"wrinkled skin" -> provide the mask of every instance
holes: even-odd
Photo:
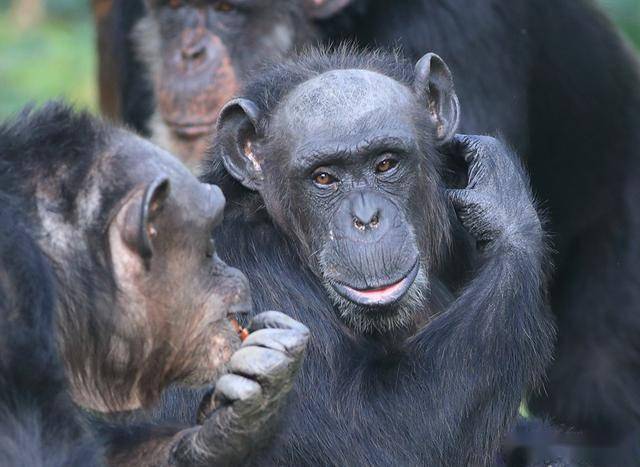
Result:
[[[545,306],[544,237],[523,170],[516,156],[494,138],[454,137],[459,108],[448,69],[439,58],[429,53],[416,66],[412,81],[391,78],[378,59],[343,52],[336,56],[303,56],[272,71],[223,109],[207,181],[220,184],[230,202],[223,227],[216,237],[229,263],[242,268],[255,286],[253,300],[257,308],[279,308],[308,325],[312,333],[323,337],[312,342],[277,438],[248,463],[255,465],[492,465],[502,437],[512,426],[523,394],[539,382],[551,354],[553,327]],[[474,244],[472,273],[458,290],[441,281],[437,269],[448,250],[453,221],[460,222]],[[442,161],[450,157],[469,170],[461,187],[449,192],[441,181]],[[301,70],[308,75],[283,90],[276,89]],[[414,277],[408,272],[417,253],[420,272]],[[270,109],[262,97],[266,89],[272,97]],[[458,214],[458,220],[448,217],[452,206]],[[331,281],[338,276],[342,289]]]
[[[306,31],[296,31],[295,26],[300,14],[294,4],[284,0],[253,0],[237,6],[235,2],[182,0],[173,1],[147,0],[148,15],[138,24],[134,37],[138,46],[140,59],[146,64],[151,72],[157,109],[152,125],[152,136],[160,144],[178,155],[194,171],[204,155],[220,109],[238,90],[243,78],[266,59],[276,59],[285,55],[307,35]]]
[[[635,240],[639,235],[640,221],[635,201],[640,195],[639,131],[640,77],[636,55],[593,1],[559,2],[551,9],[545,0],[510,0],[470,2],[463,0],[409,0],[402,2],[387,0],[312,0],[299,3],[316,7],[314,17],[325,44],[347,38],[367,46],[398,47],[415,60],[429,48],[440,53],[459,77],[458,92],[465,104],[461,128],[465,133],[500,134],[528,164],[534,189],[547,210],[554,243],[556,269],[551,292],[552,307],[557,314],[560,331],[557,356],[550,371],[545,391],[534,397],[529,406],[534,413],[586,432],[593,442],[620,451],[640,425],[640,380],[634,363],[640,359],[640,346],[636,337],[640,328],[636,312],[640,298],[640,251]],[[136,86],[146,86],[145,73],[128,70],[133,79],[122,81],[126,101],[138,112],[139,121],[131,120],[132,111],[122,115],[127,122],[140,125],[147,121],[152,109],[136,104]],[[302,30],[312,27],[307,20],[297,23]],[[239,74],[238,79],[248,81],[254,77]],[[139,13],[118,18],[139,18]],[[638,457],[634,452],[627,453],[632,460]]]
[[[246,280],[242,274],[219,260],[209,238],[211,230],[221,222],[225,202],[219,188],[199,183],[173,156],[138,138],[119,130],[108,134],[104,148],[90,169],[94,175],[79,189],[85,194],[78,199],[76,209],[82,214],[70,223],[50,209],[59,195],[54,178],[43,178],[38,187],[38,208],[45,231],[50,232],[43,242],[43,247],[59,266],[71,261],[80,253],[104,244],[112,261],[113,280],[120,291],[115,297],[105,328],[114,330],[105,350],[114,357],[113,366],[122,369],[111,375],[113,387],[122,388],[122,393],[113,394],[113,400],[104,400],[99,394],[105,376],[86,377],[85,368],[101,369],[101,365],[86,360],[92,355],[80,351],[85,330],[77,329],[73,314],[78,312],[71,286],[65,286],[62,301],[70,305],[62,307],[61,342],[76,401],[82,405],[98,411],[129,410],[148,405],[156,399],[161,389],[177,379],[198,385],[212,380],[239,345],[239,339],[227,316],[236,313],[246,313],[250,306]],[[72,284],[74,270],[60,268],[60,282]],[[105,232],[104,237],[90,236],[83,242],[82,231]],[[138,362],[155,361],[151,368]]]
[[[417,160],[406,156],[419,151],[418,130],[413,124],[414,99],[409,89],[386,76],[359,70],[329,72],[305,83],[290,94],[274,116],[272,129],[278,140],[288,142],[284,153],[293,159],[291,163],[265,161],[265,170],[276,171],[278,166],[291,168],[284,178],[292,183],[289,190],[297,194],[290,204],[293,217],[281,212],[283,227],[291,230],[291,225],[300,225],[309,252],[317,252],[312,257],[328,291],[340,305],[341,312],[348,321],[363,329],[385,327],[410,321],[413,306],[421,301],[429,274],[429,258],[421,258],[415,228],[427,224],[428,212],[420,212],[412,218],[404,199],[416,204],[413,194],[420,192]],[[280,209],[271,200],[279,200],[280,180],[268,173],[261,187],[269,209],[275,213]],[[351,146],[353,126],[365,126]],[[386,294],[373,291],[396,287]],[[331,180],[327,185],[320,184],[326,176]]]

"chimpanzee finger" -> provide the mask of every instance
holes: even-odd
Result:
[[[490,205],[490,201],[484,193],[475,190],[463,189],[446,189],[447,196],[458,214],[469,212],[471,211],[479,213],[489,205]]]
[[[250,334],[243,343],[243,346],[257,346],[277,350],[285,353],[294,358],[296,358],[305,351],[309,338],[309,334],[289,329],[277,329],[261,329]]]
[[[226,404],[235,403],[239,401],[249,403],[262,397],[262,388],[258,383],[248,378],[235,374],[225,374],[217,380],[212,399],[216,406]]]
[[[494,206],[492,210],[491,199],[483,193],[473,190],[447,190],[448,197],[451,201],[453,206],[460,221],[465,228],[476,240],[485,241],[495,237],[500,230],[500,224],[497,212],[498,208]]]
[[[252,320],[248,327],[251,332],[263,329],[269,328],[290,329],[294,329],[302,333],[308,334],[309,330],[305,325],[285,314],[277,311],[265,311],[255,316]]]
[[[223,406],[234,404],[257,405],[262,397],[262,388],[257,382],[239,375],[233,374],[225,374],[219,378],[214,388],[204,395],[197,412],[197,423],[202,425],[211,414],[215,410]]]
[[[273,349],[254,346],[243,347],[234,354],[230,360],[228,366],[229,371],[255,380],[259,383],[271,387],[276,386],[282,382],[290,379],[291,374],[295,371],[298,365],[298,361],[284,353]]]

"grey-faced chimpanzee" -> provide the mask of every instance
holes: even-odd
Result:
[[[556,270],[551,286],[551,304],[558,317],[559,337],[557,352],[544,389],[531,408],[588,434],[594,441],[613,446],[640,426],[640,356],[638,306],[640,302],[640,249],[636,240],[640,235],[640,217],[635,201],[640,198],[640,80],[637,61],[610,23],[590,1],[506,0],[481,1],[451,0],[315,0],[283,1],[251,0],[201,1],[181,0],[155,4],[145,23],[161,20],[155,31],[166,31],[169,23],[182,31],[182,41],[171,40],[178,33],[136,35],[146,50],[157,49],[143,58],[153,60],[162,49],[165,57],[175,56],[174,66],[155,58],[156,81],[180,83],[175,89],[190,89],[191,95],[198,95],[188,71],[189,54],[180,59],[180,49],[189,50],[195,6],[206,12],[208,32],[225,46],[206,49],[209,76],[216,76],[220,63],[230,63],[239,81],[252,77],[251,69],[265,59],[281,56],[281,45],[300,46],[310,31],[324,42],[350,37],[362,44],[401,48],[414,61],[431,49],[445,58],[457,78],[457,90],[465,106],[460,125],[465,133],[502,135],[528,163],[534,191],[548,210],[554,245]],[[124,120],[144,130],[154,107],[147,77],[134,53],[131,29],[145,13],[141,0],[115,0],[112,20],[115,57],[123,72],[119,81]],[[277,46],[260,47],[265,31],[277,31]],[[223,95],[198,119],[212,121]],[[268,3],[269,14],[262,13]]]
[[[205,180],[220,185],[229,201],[222,230],[214,237],[227,261],[244,269],[252,286],[254,307],[278,307],[308,325],[314,337],[286,408],[281,434],[249,465],[485,465],[493,463],[501,437],[513,422],[522,396],[540,378],[551,355],[553,327],[544,302],[545,239],[520,162],[500,142],[487,137],[454,137],[460,112],[449,71],[441,59],[429,53],[413,68],[397,57],[380,54],[360,54],[344,49],[335,53],[313,52],[265,71],[222,110]],[[454,222],[460,222],[474,241],[474,271],[455,295],[437,277],[450,245]],[[442,180],[445,146],[469,164],[468,187],[447,191]],[[179,400],[187,418],[192,417],[198,400],[189,407]],[[164,410],[177,411],[170,399]]]
[[[225,200],[217,187],[199,182],[177,159],[138,137],[54,102],[38,110],[28,109],[0,126],[0,196],[2,200],[0,248],[0,419],[0,459],[9,459],[7,465],[66,465],[74,460],[90,465],[91,437],[82,427],[70,401],[96,414],[132,410],[155,403],[164,387],[175,381],[199,385],[211,382],[227,364],[229,372],[217,381],[215,393],[203,403],[202,425],[175,427],[127,427],[123,433],[115,425],[103,427],[102,435],[119,439],[136,437],[140,451],[114,452],[111,462],[155,465],[239,462],[268,436],[281,400],[288,391],[306,345],[307,331],[302,325],[277,312],[259,313],[251,325],[254,331],[242,344],[231,320],[249,311],[249,296],[245,276],[218,259],[210,231],[221,222]]]

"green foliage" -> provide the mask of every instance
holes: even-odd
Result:
[[[599,0],[605,10],[607,11],[626,34],[637,46],[640,46],[640,0]]]
[[[96,108],[95,69],[95,44],[92,24],[89,20],[79,21],[70,21],[49,18],[40,26],[22,32],[10,22],[9,15],[0,13],[0,118],[18,110],[27,102],[40,102],[53,97],[63,97],[83,107]]]

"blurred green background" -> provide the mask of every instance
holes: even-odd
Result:
[[[89,0],[0,0],[0,118],[13,112],[29,101],[41,102],[47,98],[63,96],[80,105],[96,110],[97,102],[95,71],[96,66],[93,27]],[[599,0],[630,39],[640,46],[640,0]]]

